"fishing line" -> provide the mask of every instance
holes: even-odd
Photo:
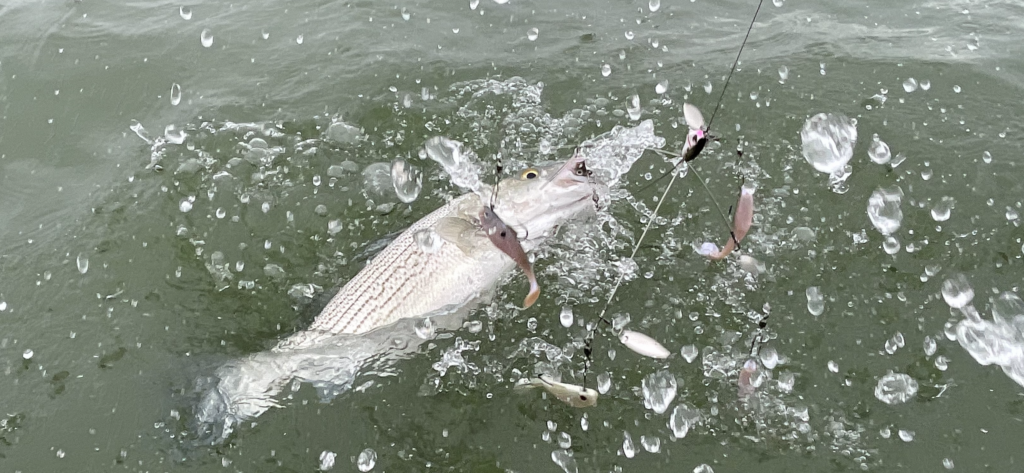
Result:
[[[621,285],[626,275],[626,271],[621,271],[599,315],[599,321],[589,332],[584,342],[585,366],[583,383],[585,387],[591,359],[594,337],[601,321],[611,326],[611,323],[605,316],[611,304],[618,289]],[[672,176],[651,214],[647,223],[632,250],[629,259],[633,260],[650,228],[656,219],[660,209],[679,174],[675,169],[687,161],[681,158],[671,171]],[[711,125],[720,108],[725,92],[738,64],[740,57],[764,0],[759,0],[756,10],[742,42],[729,74],[726,79],[722,92],[706,128],[705,132],[711,129]],[[725,217],[718,203],[711,197],[720,214]],[[698,179],[707,188],[702,179],[695,173]],[[735,235],[731,237],[735,240]]]

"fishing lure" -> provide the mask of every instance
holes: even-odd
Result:
[[[540,288],[529,260],[519,241],[517,232],[500,218],[495,211],[494,200],[497,195],[497,181],[490,202],[481,210],[479,216],[480,227],[494,246],[511,258],[524,272],[530,282],[530,290],[523,302],[525,308],[529,308],[538,300],[540,293]],[[501,174],[502,166],[498,163],[497,174]]]

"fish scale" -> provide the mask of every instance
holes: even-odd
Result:
[[[467,194],[456,199],[418,221],[402,233],[334,296],[308,329],[336,334],[343,333],[362,333],[392,322],[409,314],[422,314],[449,305],[461,305],[479,294],[474,285],[489,286],[512,267],[512,261],[500,257],[497,250],[470,256],[450,242],[444,242],[436,252],[428,253],[421,249],[414,236],[416,232],[432,228],[443,217],[455,216],[464,205],[476,202],[479,206],[479,197],[474,194]],[[483,263],[494,262],[487,271],[482,271]],[[476,284],[467,284],[467,279],[473,280]]]

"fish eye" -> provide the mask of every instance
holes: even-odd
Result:
[[[540,176],[539,172],[535,169],[531,168],[524,170],[521,174],[521,178],[524,179],[534,179]]]
[[[578,176],[588,176],[593,173],[586,168],[585,162],[581,161],[576,166],[574,169],[574,173]]]
[[[587,401],[587,396],[585,395],[580,395],[580,399],[583,401]]]

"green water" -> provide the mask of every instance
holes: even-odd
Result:
[[[612,382],[596,407],[584,410],[509,390],[516,378],[555,366],[566,380],[583,381],[582,322],[593,322],[661,187],[646,188],[648,177],[668,170],[662,159],[650,152],[634,165],[609,211],[623,229],[592,228],[608,245],[583,251],[555,238],[536,263],[545,294],[532,309],[514,309],[526,285],[521,275],[504,282],[495,303],[472,311],[465,329],[442,333],[410,354],[366,367],[349,388],[325,403],[309,385],[289,387],[278,408],[242,425],[225,443],[199,445],[193,417],[203,384],[223,363],[261,351],[311,323],[319,302],[288,295],[297,283],[335,288],[356,273],[381,243],[458,192],[434,163],[416,157],[425,139],[439,134],[464,142],[490,164],[500,151],[510,164],[531,162],[539,147],[573,145],[620,125],[636,125],[626,111],[634,94],[672,150],[685,138],[680,105],[688,100],[710,116],[755,7],[752,2],[662,1],[655,12],[647,2],[481,2],[256,2],[203,4],[19,1],[0,4],[0,472],[317,471],[322,451],[337,453],[335,471],[358,471],[355,459],[366,448],[378,456],[373,471],[563,471],[551,458],[570,452],[579,471],[692,471],[703,463],[718,471],[1017,471],[1021,461],[1024,390],[997,366],[983,366],[944,331],[964,318],[939,295],[944,280],[959,272],[968,277],[982,318],[991,319],[990,299],[1005,291],[1020,292],[1024,236],[1020,161],[1024,72],[1020,5],[1012,2],[766,2],[711,130],[722,139],[695,163],[711,194],[690,175],[676,183],[610,312],[630,315],[631,327],[656,337],[674,353],[665,361],[642,359],[601,333],[587,385],[603,374]],[[801,155],[800,127],[819,111],[857,118],[858,139],[846,194],[835,194]],[[723,242],[725,231],[710,196],[728,206],[743,178],[759,186],[755,226],[742,245],[767,271],[747,278],[734,260],[710,265],[692,249],[707,240]],[[425,171],[424,190],[412,205],[365,188],[358,169],[407,158]],[[737,374],[766,311],[768,344],[782,359],[751,404],[737,399]],[[865,210],[873,190],[894,186],[903,190],[899,253],[888,255]],[[875,384],[889,371],[909,374],[921,387],[911,401],[890,406],[875,398]],[[674,376],[679,391],[665,413],[645,408],[641,385],[654,372]],[[871,163],[866,152],[875,133],[906,160],[896,167]],[[677,440],[669,424],[676,406],[699,412],[699,421]],[[131,128],[136,121],[154,139],[170,124],[187,135],[183,143],[147,143]],[[256,137],[268,142],[267,166],[244,161]],[[809,314],[805,290],[815,285],[826,298],[823,314]],[[929,211],[945,196],[956,200],[948,221],[936,221]],[[327,134],[335,120],[363,129],[352,139]],[[577,325],[565,329],[557,316],[564,304],[573,305]],[[460,349],[463,362],[440,373],[434,364]],[[236,177],[215,174],[233,158],[239,158]],[[691,363],[680,352],[690,344],[701,352]],[[797,226],[814,230],[811,240],[796,237]],[[172,104],[172,84],[181,86],[180,102]],[[911,76],[920,84],[910,93],[902,85]],[[357,172],[331,170],[347,160]]]

